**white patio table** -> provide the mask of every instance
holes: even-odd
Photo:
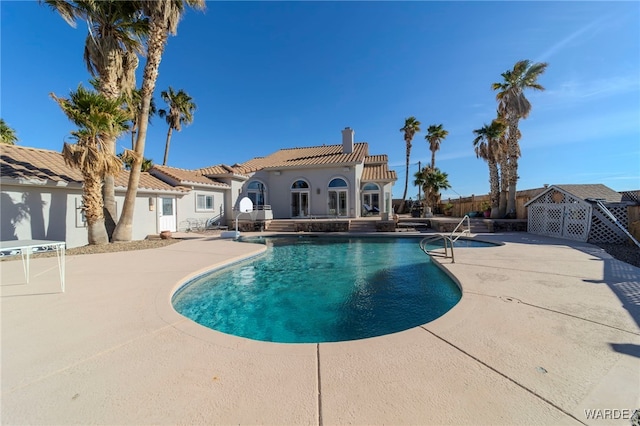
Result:
[[[23,266],[26,282],[29,283],[30,275],[30,257],[31,253],[39,253],[51,251],[55,251],[58,262],[60,282],[62,292],[65,292],[65,251],[66,245],[64,241],[34,240],[14,240],[10,241],[0,241],[0,258],[20,254],[22,258]]]

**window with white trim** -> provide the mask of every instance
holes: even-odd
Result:
[[[203,194],[196,194],[196,211],[214,211],[214,202],[213,195]]]

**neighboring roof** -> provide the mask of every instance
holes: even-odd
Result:
[[[622,195],[614,190],[602,184],[564,184],[560,185],[553,185],[553,186],[561,189],[581,199],[586,200],[590,198],[595,199],[601,199],[612,203],[621,202]]]
[[[606,203],[620,203],[623,195],[602,184],[562,184],[560,185],[552,185],[526,203],[525,206],[527,206],[551,191],[558,190],[565,192],[577,198],[585,201],[588,199],[599,199]]]
[[[21,181],[36,181],[44,184],[48,181],[64,183],[75,183],[81,185],[84,180],[79,170],[67,166],[61,153],[55,151],[12,145],[1,145],[0,150],[0,177],[5,178],[11,178]],[[185,192],[185,189],[170,185],[144,171],[140,178],[139,189]],[[123,170],[115,179],[116,187],[126,188],[128,186],[129,172]]]
[[[274,169],[313,166],[335,165],[352,164],[361,163],[368,154],[368,143],[355,143],[354,148],[352,153],[343,153],[343,144],[335,145],[328,145],[298,148],[282,149],[266,157],[258,157],[241,164],[234,165],[234,169],[244,173],[248,173],[263,169]]]
[[[200,172],[198,171],[182,169],[166,166],[159,166],[157,165],[152,168],[152,174],[158,172],[176,181],[181,185],[197,185],[212,186],[220,188],[229,188],[229,185],[216,181],[205,176]]]

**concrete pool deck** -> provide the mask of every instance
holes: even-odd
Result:
[[[253,341],[223,334],[203,327],[179,315],[171,308],[170,296],[178,284],[204,270],[257,253],[265,247],[208,237],[184,241],[158,249],[66,257],[66,293],[60,293],[56,258],[31,259],[31,283],[25,285],[21,261],[1,261],[1,424],[452,424],[630,424],[627,419],[640,404],[640,269],[615,260],[596,246],[522,233],[481,235],[483,239],[507,243],[494,248],[456,248],[456,264],[442,258],[438,261],[460,282],[464,298],[448,313],[431,323],[391,335],[350,342],[311,344],[278,344]],[[599,419],[588,419],[585,410],[590,410]]]

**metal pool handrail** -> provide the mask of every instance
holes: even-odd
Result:
[[[460,237],[466,234],[466,235],[470,235],[470,217],[466,214],[460,221],[451,233],[450,236],[453,242],[457,241]],[[455,234],[458,230],[463,224],[466,219],[466,229],[463,229],[460,234],[456,236]]]
[[[455,263],[454,248],[454,244],[462,235],[470,235],[470,217],[466,214],[449,235],[443,235],[439,234],[428,236],[422,239],[419,245],[421,250],[426,254],[430,256],[439,256],[452,259],[452,263]],[[443,240],[444,253],[436,252],[433,250],[426,250],[426,244],[435,242],[440,240]],[[465,221],[466,219],[466,229],[463,229],[459,234],[455,234]]]
[[[451,236],[447,235],[436,234],[426,237],[422,239],[419,245],[421,250],[426,254],[430,256],[438,256],[452,259],[452,263],[455,263],[454,250],[454,241]],[[438,241],[443,240],[444,249],[444,253],[436,252],[433,250],[427,250],[425,246],[429,243]]]

